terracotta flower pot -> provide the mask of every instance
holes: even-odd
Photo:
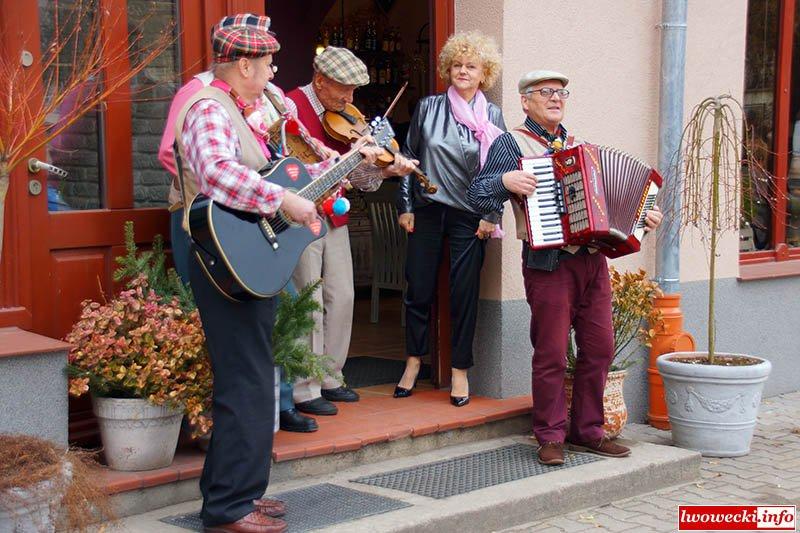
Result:
[[[623,396],[623,385],[627,370],[614,371],[609,372],[605,387],[603,400],[604,406],[604,417],[605,419],[603,427],[606,437],[610,439],[618,437],[621,433],[628,419],[628,411]],[[570,410],[573,388],[573,374],[568,372],[565,377],[564,387],[566,392],[567,410],[567,426],[569,426]]]

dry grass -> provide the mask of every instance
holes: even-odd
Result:
[[[0,509],[12,514],[24,504],[24,498],[10,489],[20,489],[50,499],[57,530],[85,532],[92,523],[113,520],[114,516],[108,496],[93,482],[90,467],[96,461],[90,452],[79,450],[62,450],[50,442],[35,437],[20,435],[0,435]],[[64,470],[71,470],[71,476],[64,476]],[[50,484],[42,485],[46,480],[52,480]]]

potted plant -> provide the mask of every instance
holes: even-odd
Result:
[[[90,464],[95,461],[85,452],[60,449],[51,442],[32,436],[0,434],[0,531],[21,532],[85,531],[92,522],[113,520],[108,496],[91,481]]]
[[[116,258],[119,267],[113,276],[116,281],[125,281],[127,289],[105,305],[85,301],[83,313],[67,340],[77,346],[70,354],[71,392],[75,396],[91,391],[109,466],[121,470],[140,470],[157,468],[171,464],[179,434],[182,415],[186,414],[188,430],[201,448],[207,447],[211,428],[211,395],[213,380],[204,344],[205,340],[191,290],[180,279],[174,269],[167,268],[162,237],[156,234],[150,251],[142,251],[137,248],[133,223],[129,221],[124,224],[126,255]],[[312,296],[322,283],[318,279],[295,294],[282,290],[273,331],[273,345],[276,366],[282,366],[286,380],[310,376],[320,379],[326,374],[329,358],[316,356],[304,340],[314,327],[313,312],[320,308]],[[146,442],[153,442],[157,430],[167,440],[160,448],[165,453],[157,456],[143,450],[140,455],[152,458],[143,464],[131,464],[134,457],[118,458],[114,450],[129,448],[128,437],[119,431],[124,425],[141,426],[139,409],[145,410],[159,422],[148,423],[150,435],[139,432]],[[126,352],[116,349],[117,344],[140,348]],[[115,420],[119,416],[134,417],[128,424]],[[148,332],[144,348],[141,330]],[[161,368],[164,361],[170,361],[171,368]],[[134,375],[138,378],[134,386],[129,382]],[[98,315],[106,317],[98,322]]]
[[[98,420],[107,463],[114,470],[147,470],[165,467],[172,463],[184,412],[197,435],[207,433],[211,426],[210,411],[212,376],[199,315],[191,300],[191,294],[171,269],[167,272],[161,237],[156,235],[152,251],[139,253],[135,244],[132,223],[128,222],[125,228],[127,255],[116,259],[121,266],[115,273],[115,280],[127,279],[126,288],[111,300],[100,303],[88,300],[83,302],[81,316],[65,339],[74,346],[69,354],[70,394],[77,396],[91,392],[94,413]]]
[[[644,325],[658,323],[658,311],[653,304],[653,299],[662,293],[656,283],[648,279],[645,271],[640,269],[636,272],[619,273],[612,265],[609,269],[612,292],[612,315],[614,335],[614,356],[610,365],[604,392],[604,430],[606,438],[612,439],[619,436],[627,421],[628,413],[623,394],[624,381],[629,367],[635,364],[639,358],[638,344],[648,347],[656,331]],[[567,405],[571,406],[573,380],[577,351],[573,332],[571,330],[567,356],[567,373],[565,377],[565,385]]]
[[[708,344],[706,352],[680,352],[664,354],[657,359],[657,368],[663,379],[673,440],[676,445],[699,451],[705,456],[726,457],[746,455],[749,451],[763,387],[771,369],[770,362],[755,355],[718,352],[716,348],[715,299],[715,279],[719,240],[724,231],[739,229],[742,206],[753,205],[747,198],[749,192],[762,189],[771,182],[755,156],[741,105],[728,94],[703,100],[696,106],[682,135],[679,155],[685,186],[674,197],[681,200],[680,209],[673,208],[673,212],[680,212],[682,229],[692,231],[706,247],[709,264],[708,297]],[[743,187],[743,166],[747,177],[747,187]],[[760,193],[760,197],[769,199],[770,195]]]

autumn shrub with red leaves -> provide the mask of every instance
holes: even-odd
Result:
[[[176,298],[168,299],[160,296],[150,288],[147,276],[141,275],[128,284],[129,288],[103,304],[89,300],[82,302],[81,316],[65,339],[75,347],[69,353],[70,394],[76,397],[88,392],[100,397],[129,398],[143,398],[155,405],[164,405],[184,410],[197,435],[206,433],[212,425],[208,415],[210,411],[212,380],[210,364],[204,344],[204,337],[198,311],[183,311]]]

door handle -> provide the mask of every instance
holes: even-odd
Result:
[[[50,164],[41,161],[36,158],[30,158],[28,161],[28,170],[32,173],[36,173],[40,171],[40,170],[44,170],[50,173],[58,176],[64,178],[68,176],[68,172],[65,170]]]

